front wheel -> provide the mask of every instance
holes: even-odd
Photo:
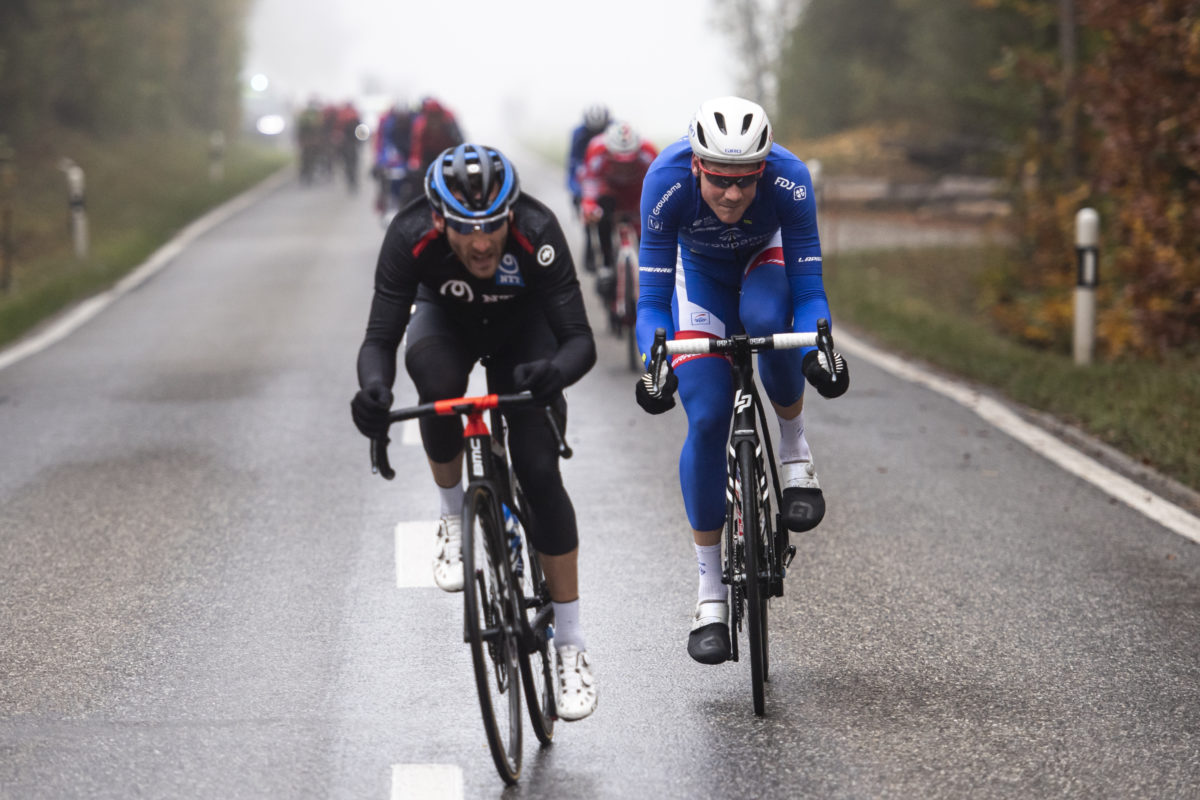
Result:
[[[753,442],[745,441],[738,445],[737,454],[739,488],[744,530],[746,611],[751,667],[753,706],[755,715],[762,716],[765,712],[764,684],[767,678],[767,618],[766,609],[767,593],[763,581],[763,543],[759,512],[760,490],[758,463]]]
[[[522,761],[522,730],[521,687],[518,664],[520,649],[517,603],[505,545],[503,520],[496,501],[487,489],[477,487],[468,494],[464,507],[462,551],[464,575],[464,636],[470,647],[485,732],[497,771],[506,784],[516,784],[520,774]]]

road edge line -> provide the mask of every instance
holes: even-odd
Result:
[[[1000,402],[960,383],[940,377],[871,346],[843,330],[837,334],[836,341],[839,348],[903,380],[923,386],[967,408],[989,423],[1052,462],[1173,532],[1200,545],[1200,518],[1104,465],[1040,427],[1027,421]]]
[[[281,169],[244,192],[226,201],[187,225],[178,233],[157,249],[144,261],[116,282],[113,286],[79,302],[42,330],[29,335],[0,351],[0,371],[44,350],[69,336],[121,297],[139,286],[166,266],[193,241],[279,187],[291,178],[293,170],[290,166]]]

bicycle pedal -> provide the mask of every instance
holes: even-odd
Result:
[[[789,544],[786,549],[783,563],[783,567],[785,571],[790,565],[796,554],[796,546]]]

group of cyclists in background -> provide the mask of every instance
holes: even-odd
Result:
[[[313,98],[298,114],[295,122],[296,140],[299,156],[299,177],[302,185],[332,180],[339,168],[351,193],[356,192],[359,184],[361,146],[370,140],[370,176],[375,186],[374,208],[385,225],[402,205],[421,193],[424,173],[439,153],[464,141],[456,115],[435,97],[427,96],[414,105],[396,101],[381,113],[372,130],[352,102],[324,104]]]
[[[351,192],[357,191],[359,176],[359,148],[369,135],[356,106],[351,101],[325,104],[314,98],[297,114],[294,127],[299,159],[299,177],[302,185],[332,181],[338,170],[342,173]]]

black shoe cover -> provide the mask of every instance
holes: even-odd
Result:
[[[788,529],[795,532],[803,532],[815,528],[821,521],[825,513],[825,503],[821,489],[785,488],[782,494],[782,518]]]
[[[716,621],[690,632],[688,642],[688,652],[692,659],[700,663],[713,665],[722,663],[728,660],[731,654],[731,648],[728,625]]]

